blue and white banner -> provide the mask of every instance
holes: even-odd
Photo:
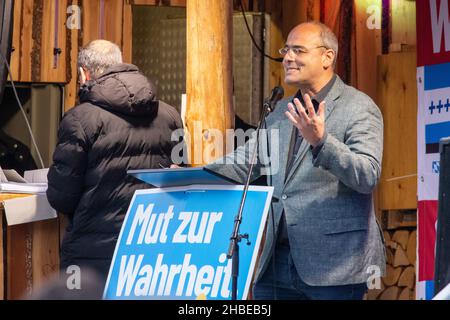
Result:
[[[438,200],[440,164],[439,144],[440,138],[450,137],[450,63],[427,65],[417,68],[418,90],[418,244],[417,248],[418,253],[416,298],[430,300],[434,295],[435,244]]]
[[[418,150],[418,211],[417,274],[416,299],[432,299],[434,295],[434,280],[436,232],[440,165],[439,142],[441,138],[450,136],[450,11],[449,0],[421,0],[416,2],[417,50],[418,66],[417,70],[418,90],[418,138],[417,142]]]
[[[104,299],[231,299],[231,261],[226,258],[236,215],[239,207],[243,186],[198,186],[142,190],[136,191],[129,207],[116,247],[104,292]],[[249,245],[245,239],[240,244],[239,258],[238,299],[247,299],[258,253],[274,187],[250,187],[244,209],[240,233],[249,235]]]
[[[430,300],[434,295],[434,280],[437,209],[438,199],[440,162],[439,139],[450,136],[450,79],[448,75],[450,71],[450,63],[420,67],[417,69],[418,89],[418,98],[419,102],[417,131],[418,139],[417,147],[418,179],[417,183],[418,189],[418,214],[417,277],[416,298]]]

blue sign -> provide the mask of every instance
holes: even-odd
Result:
[[[135,193],[128,210],[116,247],[104,292],[104,299],[231,299],[231,261],[226,258],[236,215],[239,207],[243,186],[189,186],[172,188],[140,190]],[[244,240],[240,243],[239,258],[238,299],[245,299],[249,293],[250,285],[274,187],[258,187],[254,186],[249,188],[244,209],[240,233],[249,235],[250,245]]]

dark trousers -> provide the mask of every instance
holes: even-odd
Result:
[[[275,266],[273,266],[273,257],[266,270],[260,279],[254,284],[253,291],[253,296],[255,300],[362,300],[367,288],[366,283],[349,285],[335,286],[311,286],[302,281],[297,271],[292,259],[289,246],[277,244],[275,251]]]

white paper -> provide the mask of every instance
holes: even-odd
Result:
[[[24,177],[27,182],[34,183],[48,183],[47,176],[49,170],[48,168],[44,168],[44,169],[31,170],[27,171],[24,172]]]
[[[44,169],[33,170],[25,171],[25,179],[21,176],[13,169],[0,169],[0,176],[1,180],[0,185],[0,192],[9,193],[25,193],[30,194],[41,193],[45,193],[47,189],[47,178],[48,168]]]
[[[35,195],[31,195],[26,197],[4,200],[3,203],[6,218],[8,226],[19,224],[49,219],[57,217],[56,211],[51,207],[48,201],[46,196],[43,194],[37,194]]]
[[[30,183],[10,182],[1,182],[0,185],[0,192],[9,193],[19,193],[30,194],[45,193],[48,187],[46,183]]]
[[[6,177],[8,182],[14,182],[27,183],[27,180],[25,179],[18,173],[13,169],[3,169],[3,172]]]
[[[8,180],[3,172],[2,168],[0,166],[0,182],[7,182]]]

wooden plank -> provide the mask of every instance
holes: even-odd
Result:
[[[3,206],[0,203],[0,277],[1,281],[0,286],[0,300],[5,298],[9,300],[21,299],[46,282],[49,277],[59,271],[59,241],[60,228],[58,219],[53,219],[31,223],[9,226],[5,226]],[[29,196],[21,194],[0,194],[0,201]],[[6,249],[4,253],[3,248]]]
[[[51,219],[49,220],[39,221],[32,224],[32,257],[33,291],[41,287],[53,276],[58,273],[59,269],[59,223],[58,219]]]
[[[132,63],[132,19],[133,21],[132,13],[132,6],[126,1],[124,1],[123,8],[123,17],[122,40],[122,45],[123,61],[127,63]]]
[[[2,244],[0,247],[1,267],[3,275],[0,278],[3,280],[0,286],[2,288],[0,293],[4,299],[20,299],[30,288],[30,268],[27,268],[27,262],[29,263],[31,258],[30,247],[30,231],[27,225],[22,225],[7,227],[6,222],[3,218],[4,213],[2,204],[0,204],[0,223],[2,227],[0,230],[1,235],[0,240]],[[0,194],[0,203],[5,200],[26,197],[28,195],[20,194]]]
[[[101,7],[102,2],[99,0],[92,0],[88,1],[84,0],[81,2],[83,19],[82,42],[83,46],[94,40],[103,39],[111,41],[115,43],[120,47],[122,47],[122,28],[123,20],[124,0],[103,1],[104,7]]]
[[[87,44],[92,41],[100,38],[100,23],[99,19],[100,15],[100,0],[81,0],[82,12],[82,44],[83,46]]]
[[[65,21],[67,4],[67,0],[59,0],[57,9],[55,1],[43,1],[43,14],[41,30],[40,57],[40,82],[44,82],[63,83],[67,81],[66,76],[66,47],[65,43],[66,39],[66,32]],[[55,66],[54,48],[58,48],[61,50],[61,54],[57,55],[56,64]],[[55,27],[55,19],[57,18],[57,24]],[[55,42],[55,36],[57,36],[56,43]]]
[[[22,0],[16,0],[14,3],[14,19],[12,39],[12,46],[15,50],[11,53],[10,64],[11,72],[13,76],[13,80],[17,82],[20,78],[20,65],[21,61],[20,57],[21,47],[21,32],[22,16],[21,18],[22,12]]]
[[[19,53],[20,59],[20,69],[19,74],[18,81],[25,82],[31,82],[31,67],[33,42],[32,35],[33,20],[34,18],[33,14],[34,4],[34,0],[22,0],[21,24],[20,35],[20,49]]]
[[[188,0],[187,5],[187,48],[186,81],[187,100],[186,125],[192,139],[188,139],[190,162],[194,165],[201,165],[223,156],[225,149],[225,132],[234,126],[234,114],[232,92],[233,83],[232,76],[232,55],[233,51],[232,32],[232,2],[227,0],[220,0],[209,2],[202,0]],[[218,144],[213,141],[222,142],[222,147]]]
[[[417,137],[417,111],[415,107],[417,103],[416,64],[416,55],[413,51],[406,53],[393,53],[378,57],[378,79],[377,102],[383,114],[384,122],[384,146],[381,181],[378,188],[380,209],[384,210],[401,209],[412,209],[417,208]]]
[[[416,45],[416,5],[415,1],[396,0],[392,0],[391,13],[392,37],[392,43],[394,44],[398,43],[401,44]]]
[[[19,0],[15,2],[14,17],[13,46],[15,49],[11,57],[12,70],[15,81],[26,82],[43,82],[62,83],[67,81],[66,72],[67,68],[66,63],[66,46],[65,42],[66,36],[65,20],[66,16],[67,0],[58,0],[58,29],[57,46],[62,49],[56,69],[54,65],[55,29],[56,2],[52,0]]]
[[[70,53],[69,51],[70,74],[69,82],[65,85],[64,96],[64,111],[67,111],[76,105],[78,90],[78,80],[77,61],[79,41],[79,34],[81,31],[77,29],[68,29],[67,33],[70,39]],[[73,0],[71,5],[80,5],[80,0]]]
[[[381,54],[381,29],[377,27],[377,22],[380,22],[381,27],[381,0],[365,0],[363,1],[355,1],[355,12],[356,54],[356,77],[355,86],[368,95],[374,100],[376,100],[377,90],[377,79],[372,75],[375,75],[377,71],[377,56]]]
[[[32,272],[31,261],[32,255],[31,251],[32,245],[32,232],[30,224],[19,224],[21,225],[8,226],[7,231],[6,255],[7,260],[6,271],[7,300],[12,300],[21,299],[26,295],[31,293],[32,287]]]
[[[123,0],[115,0],[111,1],[104,1],[104,16],[102,28],[102,38],[110,41],[116,44],[121,48],[123,48],[122,44],[123,12]]]

